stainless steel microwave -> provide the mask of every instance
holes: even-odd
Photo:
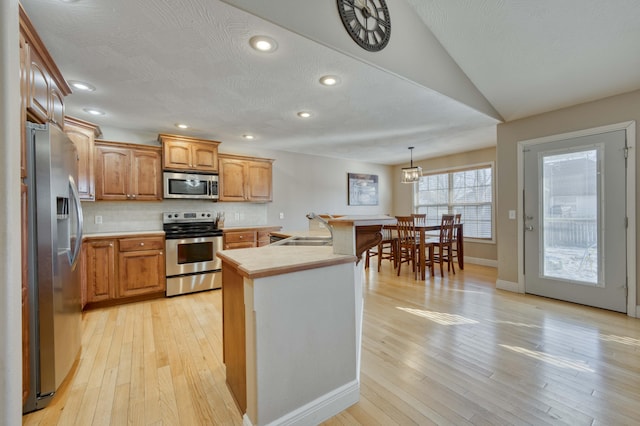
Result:
[[[178,173],[176,172],[163,172],[164,182],[164,199],[204,199],[216,201],[219,197],[218,184],[218,175],[208,174]]]

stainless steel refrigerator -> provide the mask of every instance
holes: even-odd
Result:
[[[76,184],[78,165],[78,156],[75,146],[65,134],[55,126],[27,123],[27,160],[28,174],[26,180],[28,187],[29,224],[28,267],[29,275],[30,391],[22,412],[29,412],[45,407],[49,402],[73,366],[80,349],[81,339],[81,311],[79,261],[82,236],[82,212]]]

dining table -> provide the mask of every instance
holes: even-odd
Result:
[[[414,229],[419,233],[419,258],[418,260],[420,265],[425,265],[425,242],[427,239],[427,232],[432,231],[440,231],[441,225],[414,224]],[[453,225],[457,232],[456,248],[457,252],[458,266],[460,270],[464,270],[463,233],[463,223],[457,223]],[[420,266],[421,274],[421,279],[426,280],[426,268]],[[397,231],[398,227],[394,224],[390,224],[383,227]],[[433,274],[433,268],[432,270],[432,276]]]

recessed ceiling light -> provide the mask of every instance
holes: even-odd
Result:
[[[340,80],[337,76],[329,75],[327,75],[320,78],[320,83],[326,86],[332,86],[338,84]]]
[[[273,39],[269,37],[265,36],[252,36],[249,41],[250,45],[256,50],[263,52],[272,52],[276,50],[278,46],[277,42]]]
[[[73,87],[80,90],[92,92],[96,90],[96,88],[92,85],[91,84],[80,81],[74,80],[69,80],[68,83]]]
[[[311,117],[311,113],[307,111],[301,111],[297,113],[298,116],[302,118],[307,118]]]
[[[243,138],[250,140],[256,139],[255,138],[255,136],[250,134],[245,134],[244,133]]]
[[[105,115],[106,114],[102,111],[96,109],[90,108],[84,108],[83,110],[88,113],[92,115],[97,116]]]
[[[185,129],[189,128],[189,125],[182,123],[179,123],[175,124],[175,126],[181,129]]]

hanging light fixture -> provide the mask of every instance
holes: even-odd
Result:
[[[402,168],[401,183],[412,183],[418,181],[422,175],[422,171],[421,167],[416,166],[416,167],[413,166],[412,157],[412,151],[415,147],[409,147],[411,154],[411,162],[409,167]]]

